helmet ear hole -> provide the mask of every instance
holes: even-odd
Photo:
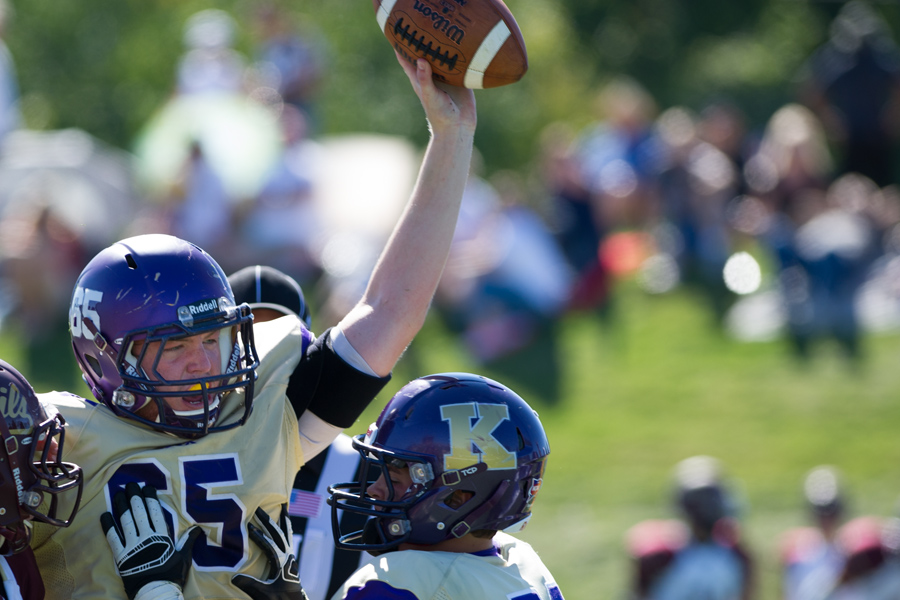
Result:
[[[455,490],[444,500],[444,504],[450,508],[456,510],[460,508],[468,502],[475,494],[473,491]]]
[[[91,369],[95,374],[97,378],[102,378],[103,375],[101,366],[97,358],[89,353],[84,355],[86,361]]]

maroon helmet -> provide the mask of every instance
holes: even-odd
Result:
[[[0,550],[4,557],[24,550],[30,542],[31,530],[24,521],[33,520],[60,527],[68,527],[79,508],[83,484],[83,473],[79,466],[63,461],[65,430],[65,421],[59,413],[42,405],[28,381],[15,369],[0,359],[0,434],[3,440],[0,465],[0,534],[7,540]],[[61,496],[66,498],[68,516],[61,517],[57,515]]]

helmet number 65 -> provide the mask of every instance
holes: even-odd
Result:
[[[94,307],[102,300],[103,292],[79,287],[77,287],[74,292],[69,314],[69,323],[72,337],[84,337],[88,339],[93,339],[94,335],[88,328],[84,326],[84,321],[87,319],[91,320],[97,330],[101,330],[100,318],[98,313]]]

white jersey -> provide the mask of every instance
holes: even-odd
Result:
[[[313,337],[296,319],[296,327],[256,328],[256,339],[260,360],[252,413],[246,424],[191,441],[146,428],[114,415],[109,408],[60,392],[39,395],[42,401],[54,403],[67,421],[64,458],[81,466],[86,476],[80,509],[70,528],[56,528],[36,523],[32,545],[44,580],[47,599],[94,599],[127,598],[100,525],[100,514],[112,510],[111,498],[131,480],[156,487],[176,540],[193,525],[200,525],[204,532],[193,547],[193,567],[184,590],[184,598],[243,598],[244,594],[229,582],[236,572],[262,578],[268,564],[262,550],[248,538],[247,524],[259,506],[277,521],[281,505],[288,502],[294,476],[303,463],[297,417],[285,394],[287,383]],[[222,424],[243,414],[242,393],[231,393],[222,400]]]
[[[513,598],[524,600],[564,600],[562,595],[552,576],[531,546],[506,534],[497,533],[494,538],[494,548],[488,551],[475,553],[405,550],[386,553],[362,568],[347,580],[342,589],[335,593],[331,600],[357,600],[389,597],[393,600],[491,600]]]

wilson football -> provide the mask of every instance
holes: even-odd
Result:
[[[474,89],[498,87],[516,82],[524,75],[528,67],[526,47],[516,20],[502,0],[373,0],[377,21],[384,34],[398,53],[411,62],[423,57],[431,63],[435,79],[452,85]]]

